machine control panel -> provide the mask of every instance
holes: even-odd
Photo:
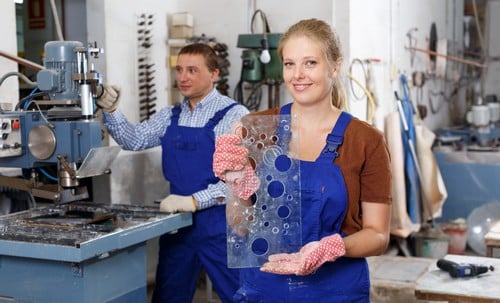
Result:
[[[15,115],[4,114],[0,116],[0,158],[10,157],[22,155],[22,145],[21,130],[20,115]]]

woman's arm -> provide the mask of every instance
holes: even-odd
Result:
[[[362,212],[363,216],[362,223],[362,229],[344,238],[344,241],[346,252],[345,256],[350,257],[365,257],[383,254],[388,246],[390,235],[390,226],[391,204],[382,203],[362,202]]]

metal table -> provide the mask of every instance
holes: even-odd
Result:
[[[168,214],[159,212],[157,207],[152,206],[124,205],[115,204],[103,205],[87,202],[74,203],[42,208],[37,208],[0,217],[0,302],[46,303],[59,302],[90,303],[103,302],[147,302],[146,262],[146,241],[168,232],[174,232],[178,229],[192,224],[192,215],[187,213],[179,214]]]

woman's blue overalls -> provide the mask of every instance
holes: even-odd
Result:
[[[327,262],[314,273],[306,276],[286,275],[279,275],[260,272],[258,268],[240,269],[242,285],[235,296],[235,302],[268,303],[282,302],[286,303],[297,302],[369,302],[369,273],[366,259],[341,257],[334,262]],[[343,112],[327,139],[327,144],[318,158],[315,162],[300,161],[301,187],[302,233],[303,244],[319,240],[323,237],[338,233],[342,234],[341,227],[347,208],[347,194],[344,180],[340,167],[332,162],[338,156],[337,149],[342,143],[344,132],[352,117],[348,114]],[[287,104],[281,108],[281,115],[290,115],[291,104]]]
[[[202,267],[206,270],[214,286],[215,290],[223,302],[231,302],[234,294],[238,287],[238,271],[227,267],[226,229],[225,206],[221,205],[198,211],[193,214],[193,222],[191,226],[179,229],[177,233],[161,235],[159,243],[159,256],[156,280],[156,286],[153,296],[153,302],[176,302],[191,303]],[[178,122],[181,109],[179,105],[172,109],[171,123],[162,139],[163,174],[170,183],[170,194],[189,196],[196,192],[207,188],[209,184],[217,183],[219,179],[214,175],[212,166],[215,147],[215,137],[214,128],[235,103],[217,112],[202,128],[179,126]]]

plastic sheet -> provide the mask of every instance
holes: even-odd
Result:
[[[253,205],[248,207],[241,203],[240,199],[232,192],[228,192],[227,203],[227,217],[229,222],[227,231],[228,239],[228,266],[232,268],[260,267],[272,253],[296,252],[302,246],[301,237],[300,167],[299,160],[288,154],[288,146],[291,137],[289,116],[268,116],[248,116],[243,119],[243,142],[249,151],[249,159],[255,166],[256,173],[260,180],[260,187],[251,198]],[[299,139],[294,136],[294,141]]]

